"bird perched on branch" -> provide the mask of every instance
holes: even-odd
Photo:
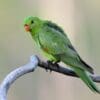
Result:
[[[94,92],[100,93],[99,87],[98,89],[95,83],[94,83],[92,79],[92,78],[88,75],[93,74],[93,69],[87,64],[83,61],[77,52],[72,45],[70,41],[65,33],[62,28],[57,25],[54,23],[50,21],[39,19],[41,18],[35,17],[30,16],[28,17],[24,20],[24,26],[26,31],[30,33],[32,37],[36,42],[37,44],[40,48],[45,54],[48,57],[49,61],[57,63],[59,61],[61,61],[67,65],[69,65],[73,70],[84,82],[90,89]]]

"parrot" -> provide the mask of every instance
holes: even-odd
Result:
[[[64,31],[60,26],[53,22],[48,20],[44,20],[38,17],[33,16],[29,16],[24,19],[24,27],[26,31],[30,33],[33,39],[39,48],[43,51],[44,55],[48,58],[49,61],[57,63],[61,61],[62,62],[70,67],[79,77],[90,89],[91,90],[95,93],[100,93],[100,90],[93,81],[91,77],[89,76],[92,74],[94,74],[94,71],[92,67],[90,66],[84,61],[82,59],[79,55],[75,48],[74,48],[67,35]]]

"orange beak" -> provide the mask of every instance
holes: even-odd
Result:
[[[27,25],[24,25],[25,30],[28,32],[30,31],[30,29],[29,25],[25,24]]]

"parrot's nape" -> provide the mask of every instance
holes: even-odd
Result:
[[[70,41],[65,33],[62,28],[57,25],[54,23],[50,21],[44,20],[39,19],[41,18],[35,17],[30,16],[28,17],[24,20],[24,26],[26,31],[30,32],[30,33],[32,37],[35,41],[40,49],[44,52],[45,55],[49,60],[54,62],[61,61],[67,65],[69,65],[73,70],[84,82],[90,89],[94,92],[100,93],[100,90],[99,89],[93,81],[91,77],[90,78],[90,74],[93,74],[93,68],[91,67],[83,61],[75,49],[72,45]]]

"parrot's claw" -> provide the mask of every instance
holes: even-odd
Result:
[[[52,65],[53,63],[54,62],[49,60],[47,62],[49,66],[49,64]]]
[[[50,64],[52,66],[53,64],[54,66],[53,61],[48,60],[48,62],[47,60],[48,66],[47,71],[49,67],[50,69]],[[51,74],[52,71],[51,68],[50,70],[49,68]]]
[[[59,68],[59,66],[58,62],[55,62],[53,65],[58,68]]]
[[[58,67],[56,68],[59,68],[59,64],[57,64],[61,61],[60,60],[56,60],[58,61],[54,62],[54,65]]]
[[[59,68],[59,64],[57,63],[61,61],[55,61],[57,62],[49,61],[48,59],[47,64],[48,62],[48,67],[51,65],[57,68],[58,70]],[[51,68],[50,71],[51,72],[52,72]]]

